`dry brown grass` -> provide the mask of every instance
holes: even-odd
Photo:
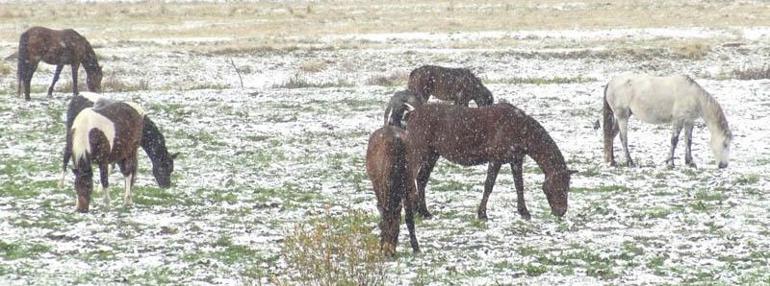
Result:
[[[675,1],[634,1],[630,0],[610,1],[597,0],[574,3],[554,0],[538,1],[516,1],[490,0],[480,4],[461,4],[455,1],[435,1],[420,0],[411,2],[365,1],[322,2],[310,4],[298,2],[284,3],[261,2],[255,3],[167,3],[160,1],[137,3],[70,3],[66,5],[45,3],[15,3],[3,4],[0,20],[6,23],[0,31],[0,38],[16,40],[21,28],[33,24],[60,28],[73,26],[91,39],[112,39],[125,40],[157,37],[161,38],[222,37],[247,42],[267,40],[279,44],[293,41],[292,37],[318,37],[331,34],[413,32],[467,32],[493,30],[552,29],[625,27],[711,27],[770,26],[770,17],[758,17],[770,14],[770,6],[761,2],[737,3],[730,1],[690,1],[686,3]]]

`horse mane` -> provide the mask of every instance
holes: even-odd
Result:
[[[144,127],[142,133],[142,137],[140,145],[148,155],[154,165],[169,157],[168,150],[167,150],[164,137],[155,123],[148,116],[144,116]]]
[[[702,115],[706,121],[707,125],[718,123],[714,126],[718,127],[718,131],[721,132],[721,135],[732,140],[732,134],[729,128],[728,122],[721,106],[716,100],[716,99],[689,76],[685,76],[689,83],[698,88],[701,96],[699,97]]]
[[[85,46],[86,52],[85,57],[82,61],[83,65],[87,72],[93,72],[99,70],[99,66],[97,56],[93,48],[88,40],[76,31],[72,30],[73,33],[82,39]]]
[[[524,122],[524,128],[529,129],[529,133],[525,131],[525,136],[529,137],[524,141],[527,143],[527,155],[533,159],[545,174],[553,174],[568,171],[566,161],[563,156],[555,141],[544,127],[536,120],[511,104],[507,103],[497,103],[501,105],[513,107],[512,112],[516,119]]]

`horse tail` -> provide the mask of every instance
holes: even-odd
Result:
[[[607,100],[607,92],[609,83],[605,85],[603,93],[603,126],[604,148],[605,162],[611,164],[614,162],[613,149],[613,142],[615,135],[615,125],[614,114]]]
[[[28,51],[27,52],[29,36],[27,32],[21,33],[17,55],[17,96],[21,98],[22,93],[26,93],[24,81],[26,80],[27,67],[26,63],[27,59]]]

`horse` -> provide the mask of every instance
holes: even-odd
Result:
[[[470,166],[488,163],[488,168],[483,197],[477,211],[478,219],[487,220],[486,205],[502,164],[510,164],[517,193],[517,212],[525,219],[531,219],[523,196],[524,186],[522,177],[524,156],[528,154],[538,165],[546,176],[542,187],[554,215],[561,217],[566,213],[568,206],[568,193],[572,171],[568,170],[566,163],[557,145],[545,129],[534,119],[512,105],[505,102],[477,108],[471,108],[459,105],[427,104],[418,107],[410,113],[407,129],[407,192],[404,200],[407,226],[413,228],[414,221],[412,209],[416,209],[423,217],[431,217],[425,203],[425,189],[431,172],[439,156],[462,166]]]
[[[385,112],[384,121],[384,125],[392,125],[400,128],[404,128],[402,121],[404,118],[407,111],[414,110],[414,107],[422,104],[422,100],[409,90],[405,90],[394,93],[389,102]]]
[[[77,194],[76,207],[77,212],[88,212],[93,186],[93,178],[92,163],[98,164],[100,170],[101,182],[105,192],[105,203],[109,205],[108,179],[109,175],[109,164],[117,163],[125,179],[125,186],[124,205],[132,205],[131,189],[135,181],[137,166],[137,152],[142,136],[142,131],[144,127],[144,112],[138,105],[128,102],[106,101],[102,100],[98,106],[83,109],[74,119],[65,147],[71,152],[74,166],[73,171],[75,175],[75,189]]]
[[[174,160],[179,153],[170,154],[166,146],[164,137],[155,123],[151,120],[149,116],[145,114],[144,119],[144,127],[142,131],[142,137],[140,145],[150,159],[153,167],[152,171],[157,184],[162,188],[167,188],[171,186],[171,174],[174,170]],[[83,92],[73,96],[68,106],[66,122],[66,129],[70,130],[77,115],[86,108],[94,107],[95,103],[109,103],[109,100],[95,93]],[[63,187],[67,165],[72,155],[71,151],[66,148],[63,153],[62,176],[58,186]],[[67,142],[71,134],[67,132]]]
[[[426,103],[430,96],[432,95],[442,100],[451,101],[458,105],[467,106],[472,99],[478,107],[493,104],[493,97],[491,92],[482,84],[481,80],[472,73],[469,69],[461,68],[448,68],[439,66],[425,65],[415,69],[410,73],[408,81],[408,89],[423,99]]]
[[[628,149],[628,119],[633,114],[644,122],[655,124],[673,123],[670,152],[666,162],[669,168],[674,168],[674,152],[678,142],[680,132],[684,128],[685,138],[685,164],[691,167],[696,167],[691,154],[692,133],[695,119],[703,118],[711,134],[710,144],[714,155],[718,162],[718,168],[726,168],[729,162],[729,146],[733,137],[720,104],[706,91],[690,77],[683,75],[675,75],[662,77],[634,74],[622,74],[609,81],[604,90],[603,109],[604,158],[606,163],[615,166],[613,147],[614,138],[619,133],[626,160],[626,166],[635,166]]]
[[[385,255],[392,256],[398,243],[398,238],[402,204],[406,190],[406,158],[406,146],[405,142],[406,132],[400,127],[385,125],[371,134],[369,138],[366,159],[366,169],[367,175],[371,182],[377,199],[377,205],[381,218],[379,226],[381,232],[380,249]],[[413,223],[409,229],[412,246],[415,252],[419,252]]]
[[[55,30],[42,27],[32,27],[21,34],[18,48],[17,85],[17,96],[21,97],[23,93],[26,100],[30,100],[30,87],[32,76],[41,60],[45,62],[56,66],[52,83],[48,90],[48,97],[52,96],[54,86],[58,79],[64,65],[71,65],[72,71],[72,84],[73,94],[78,94],[78,68],[82,64],[87,74],[87,86],[90,91],[97,92],[101,91],[102,70],[98,63],[96,54],[88,41],[73,29]]]

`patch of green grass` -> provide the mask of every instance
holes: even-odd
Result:
[[[528,276],[532,276],[534,277],[539,276],[547,272],[548,270],[547,266],[540,264],[539,264],[530,263],[526,264],[521,267],[525,272]]]
[[[50,247],[46,245],[34,243],[8,242],[0,240],[0,256],[7,260],[14,260],[24,258],[30,258],[46,252],[50,252]]]
[[[641,219],[652,218],[650,219],[664,218],[668,216],[668,215],[672,213],[672,210],[668,208],[658,207],[652,207],[642,211],[640,215],[635,215],[633,216]]]
[[[750,185],[755,184],[759,181],[759,177],[760,178],[758,174],[745,174],[736,179],[735,179],[734,183],[738,185]]]
[[[147,187],[135,186],[133,190],[132,189],[134,203],[139,205],[156,206],[188,205],[192,205],[193,202],[183,199],[184,194],[175,193],[170,189],[166,189],[155,187]]]
[[[621,192],[627,192],[630,190],[628,187],[617,185],[604,185],[592,188],[574,187],[570,189],[570,192],[577,193],[598,193]]]
[[[701,190],[695,194],[695,198],[699,200],[708,201],[722,201],[726,198],[724,192],[720,191],[713,191]]]

